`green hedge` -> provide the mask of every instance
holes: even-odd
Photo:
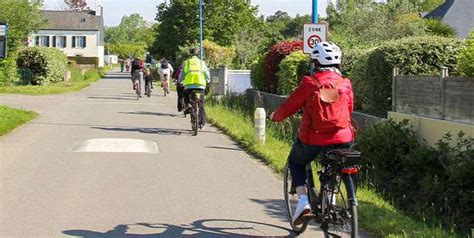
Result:
[[[360,82],[364,81],[364,89],[355,89],[362,91],[366,100],[364,104],[363,110],[374,115],[382,116],[386,116],[386,112],[391,109],[392,78],[393,67],[398,67],[402,75],[439,75],[442,66],[447,66],[450,72],[456,74],[456,58],[462,46],[461,41],[456,39],[431,36],[429,37],[414,37],[388,42],[381,46],[373,50],[368,54],[367,59],[361,59],[354,64],[354,68],[351,73],[352,79]],[[356,101],[358,96],[356,93]]]
[[[459,134],[457,141],[453,141],[452,136],[448,134],[438,144],[438,148],[434,148],[418,141],[415,133],[407,121],[397,122],[389,120],[364,131],[359,136],[357,141],[359,150],[363,152],[362,167],[362,181],[366,186],[373,187],[387,199],[392,201],[398,207],[421,220],[428,220],[433,224],[440,223],[445,226],[466,231],[474,225],[474,178],[472,174],[474,170],[474,149],[471,142],[472,138],[467,138],[464,134]]]
[[[265,62],[265,55],[261,55],[256,62],[251,65],[251,80],[253,88],[258,90],[263,91],[264,87],[264,83],[263,74]]]
[[[301,78],[304,74],[309,68],[309,56],[300,51],[296,51],[285,57],[281,62],[279,66],[280,70],[278,71],[277,75],[279,79],[279,90],[281,94],[290,94],[299,84]]]
[[[33,47],[29,47],[21,50],[18,55],[17,62],[17,66],[20,68],[25,68],[31,70],[32,74],[31,84],[35,85],[39,85],[53,83],[58,82],[63,80],[67,65],[67,59],[66,55],[59,50],[54,48]]]
[[[461,50],[458,59],[458,68],[460,72],[461,75],[470,77],[474,77],[474,31],[469,32],[469,36],[466,40],[466,47]]]
[[[10,86],[19,81],[19,75],[18,70],[15,59],[16,57],[16,53],[11,53],[8,58],[4,60],[0,60],[0,87]]]

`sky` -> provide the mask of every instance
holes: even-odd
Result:
[[[105,26],[115,26],[119,24],[122,16],[138,13],[144,17],[148,21],[153,22],[156,14],[156,5],[165,1],[166,0],[87,0],[88,5],[92,8],[97,5],[102,5],[104,9]],[[287,12],[291,16],[298,14],[302,15],[307,14],[311,14],[312,8],[312,0],[252,0],[252,5],[259,5],[259,15],[269,16],[279,10]],[[44,0],[46,9],[62,9],[64,6],[64,0]],[[318,0],[318,11],[320,16],[325,16],[325,10],[329,0]]]

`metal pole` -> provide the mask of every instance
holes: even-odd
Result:
[[[201,62],[203,59],[203,24],[202,7],[202,0],[199,0],[199,10],[200,26],[200,56]]]
[[[318,21],[318,2],[317,0],[313,0],[312,9],[312,23],[317,23]]]

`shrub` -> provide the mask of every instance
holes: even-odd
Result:
[[[58,49],[52,48],[28,47],[20,51],[17,60],[17,66],[20,68],[26,68],[32,71],[32,85],[39,85],[58,82],[64,80],[64,73],[66,69],[67,63],[67,56]]]
[[[236,51],[234,47],[226,47],[218,45],[218,44],[208,40],[204,40],[203,42],[203,46],[205,54],[205,58],[211,68],[216,68],[220,65],[230,65],[235,57],[236,55]]]
[[[396,206],[421,219],[433,222],[439,222],[449,227],[454,226],[465,230],[474,224],[474,201],[472,197],[474,193],[474,177],[472,173],[474,166],[474,152],[471,142],[472,138],[467,138],[462,132],[458,136],[457,143],[452,143],[452,137],[448,133],[438,144],[438,148],[434,148],[418,141],[414,132],[407,121],[396,122],[390,120],[363,131],[358,138],[358,145],[363,154],[361,180],[366,185],[374,188],[388,199],[393,201]]]
[[[302,50],[303,46],[303,41],[286,41],[277,44],[271,47],[265,58],[264,73],[263,77],[264,79],[264,88],[266,92],[274,93],[278,93],[278,78],[276,74],[279,70],[279,64],[285,57],[293,52],[298,50]]]
[[[470,77],[474,77],[474,31],[469,32],[469,36],[466,40],[466,47],[462,48],[458,57],[458,69],[461,75]]]
[[[8,58],[4,60],[0,61],[0,86],[9,86],[19,81],[19,76],[18,69],[16,63],[16,53],[12,52],[11,52]]]
[[[456,31],[454,28],[438,19],[426,19],[425,18],[424,23],[426,27],[426,31],[430,34],[440,36],[449,37],[453,37],[456,35]]]
[[[279,66],[280,70],[278,71],[277,75],[279,79],[279,90],[281,94],[290,94],[298,85],[301,80],[301,78],[304,74],[305,70],[308,70],[309,66],[309,56],[304,54],[302,51],[295,51],[289,55],[284,58],[281,62]]]
[[[366,59],[367,55],[374,49],[364,48],[350,48],[348,49],[342,49],[343,54],[342,59],[342,72],[345,76],[350,77],[352,71],[355,65],[355,63],[361,59]]]
[[[257,90],[263,91],[264,89],[263,70],[264,70],[265,58],[266,57],[262,56],[258,58],[258,60],[251,65],[251,80],[253,88]]]
[[[456,57],[462,45],[458,39],[428,36],[430,37],[414,37],[388,42],[370,52],[364,66],[358,67],[362,72],[356,72],[352,69],[352,79],[360,82],[365,81],[367,88],[364,95],[367,99],[366,106],[363,110],[372,114],[380,116],[386,116],[386,112],[391,109],[392,73],[394,67],[398,67],[401,74],[408,75],[439,75],[441,66],[447,66],[450,72],[455,72],[456,64]]]

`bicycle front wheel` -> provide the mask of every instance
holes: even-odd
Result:
[[[348,178],[343,179],[339,176],[337,176],[336,181],[331,181],[330,183],[323,186],[321,206],[323,214],[323,221],[321,227],[324,232],[325,238],[333,237],[354,238],[358,237],[358,224],[357,203],[355,199],[355,194],[351,194],[351,191],[354,187],[352,179],[349,175],[344,175]]]
[[[298,201],[298,197],[296,193],[295,189],[292,184],[292,180],[289,167],[289,163],[287,161],[287,163],[284,170],[284,196],[287,213],[288,220],[293,231],[297,233],[303,233],[306,229],[309,221],[307,221],[302,224],[298,225],[294,225],[292,221],[292,218],[296,210],[297,205]]]

